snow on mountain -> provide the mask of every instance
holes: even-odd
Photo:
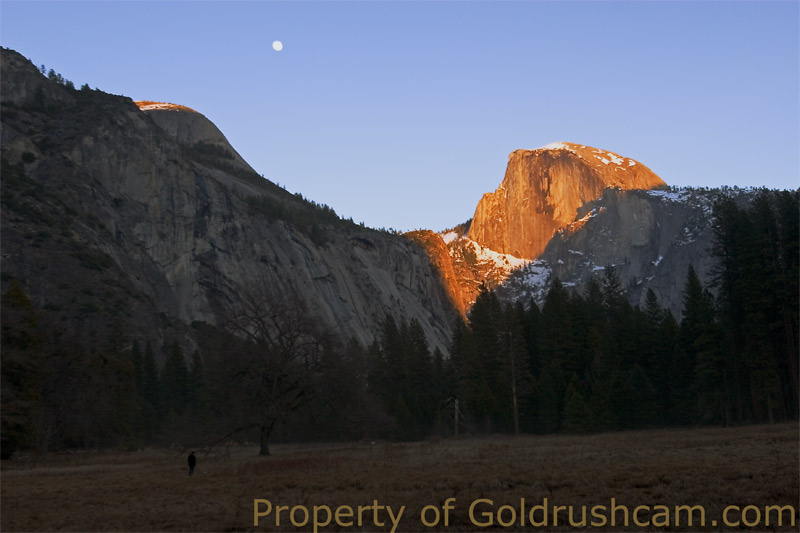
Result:
[[[612,267],[626,289],[632,305],[643,304],[648,289],[652,289],[662,304],[670,309],[677,318],[682,312],[683,291],[688,267],[692,265],[705,285],[709,283],[716,264],[710,251],[713,240],[713,202],[722,194],[732,195],[745,201],[752,191],[742,190],[673,189],[666,190],[631,190],[607,189],[601,198],[582,207],[577,213],[575,222],[558,232],[548,244],[542,255],[524,268],[511,273],[498,289],[498,294],[505,299],[513,300],[533,298],[541,304],[553,279],[558,277],[565,286],[581,292],[591,278],[602,279],[608,267]]]
[[[478,293],[481,283],[493,288],[501,284],[515,271],[528,265],[532,261],[512,255],[497,252],[455,232],[448,232],[439,235],[447,247],[457,282],[460,286],[463,303],[466,309],[473,303]]]
[[[445,244],[449,244],[453,241],[459,238],[460,236],[459,234],[453,231],[452,231],[442,234],[442,238]]]
[[[454,279],[460,287],[465,310],[469,309],[482,283],[495,290],[503,300],[528,302],[532,299],[542,305],[553,279],[558,278],[564,286],[580,292],[591,278],[602,280],[608,268],[613,267],[634,305],[643,304],[648,289],[652,289],[663,305],[669,308],[677,318],[681,315],[686,271],[691,264],[704,283],[709,283],[716,262],[709,252],[713,238],[713,203],[720,194],[728,194],[745,199],[752,192],[744,190],[700,190],[696,189],[626,190],[607,187],[600,198],[586,203],[577,210],[571,222],[557,231],[540,256],[532,260],[494,250],[456,231],[446,231],[438,235],[446,246],[453,264]]]

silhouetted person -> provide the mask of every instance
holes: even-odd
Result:
[[[196,464],[196,458],[193,451],[192,451],[188,457],[188,462],[189,470],[188,475],[193,475]]]

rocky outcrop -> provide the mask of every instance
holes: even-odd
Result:
[[[457,314],[426,253],[408,238],[365,228],[337,218],[331,209],[314,205],[258,176],[240,162],[219,131],[201,115],[188,110],[142,110],[129,99],[89,90],[77,91],[45,79],[34,66],[13,51],[3,50],[0,59],[3,102],[2,269],[4,283],[18,282],[38,308],[53,315],[65,330],[100,342],[118,324],[127,337],[149,342],[156,348],[173,339],[192,349],[192,323],[220,324],[242,295],[263,292],[275,299],[300,298],[324,329],[369,344],[386,314],[419,321],[433,346],[447,352],[449,333]]]
[[[558,277],[564,285],[581,292],[591,278],[602,280],[608,267],[612,267],[622,283],[632,304],[643,306],[648,288],[653,290],[662,306],[669,308],[676,318],[681,318],[686,277],[689,266],[693,267],[704,285],[710,286],[716,261],[710,253],[713,237],[712,204],[719,194],[735,194],[740,201],[745,201],[749,191],[689,190],[631,190],[607,189],[601,198],[582,207],[576,221],[556,233],[538,260],[511,275],[498,290],[502,297],[513,300],[532,298],[542,303],[551,280]]]
[[[36,106],[41,107],[54,104],[71,105],[75,103],[75,96],[64,87],[47,79],[44,75],[31,75],[32,71],[39,71],[30,62],[18,53],[3,48],[1,52],[3,59],[0,63],[0,79],[2,79],[2,92],[0,96],[3,102],[17,106]]]
[[[255,172],[234,149],[216,125],[200,113],[188,107],[176,104],[147,101],[136,101],[136,105],[143,111],[148,114],[153,121],[167,133],[182,143],[193,147],[199,143],[218,147],[223,153],[227,153],[236,165],[248,171]]]
[[[574,221],[579,207],[600,197],[607,187],[626,189],[649,189],[665,187],[665,183],[643,164],[607,151],[569,143],[556,143],[536,150],[516,150],[510,154],[506,174],[498,189],[493,193],[487,193],[480,199],[467,235],[472,240],[497,252],[530,259],[538,257],[556,232]]]
[[[462,316],[465,316],[467,303],[465,296],[462,291],[462,281],[463,276],[459,276],[454,269],[454,262],[446,244],[440,235],[429,230],[418,230],[404,234],[411,240],[416,243],[425,250],[439,275],[442,283],[449,295],[452,303]]]
[[[462,298],[463,306],[468,310],[475,301],[483,285],[489,288],[493,289],[503,283],[514,270],[524,265],[527,261],[507,254],[500,254],[463,236],[455,238],[447,236],[447,247],[450,254]]]
[[[499,286],[517,269],[525,265],[528,261],[505,254],[499,254],[465,237],[460,227],[441,235],[428,230],[419,230],[405,234],[425,249],[442,278],[442,283],[447,289],[455,306],[464,317],[471,307],[483,286],[494,289]]]

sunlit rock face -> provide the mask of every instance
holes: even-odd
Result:
[[[581,206],[602,196],[604,189],[611,187],[622,189],[651,189],[665,187],[665,183],[645,165],[612,152],[570,143],[555,143],[536,150],[516,150],[510,154],[505,176],[497,191],[483,195],[477,207],[467,237],[483,246],[500,253],[531,259],[538,257],[556,232],[575,221],[577,211]]]
[[[428,230],[412,232],[406,235],[424,248],[442,279],[442,283],[448,291],[454,305],[464,316],[473,304],[483,285],[490,288],[498,287],[514,270],[526,265],[528,261],[506,254],[499,254],[465,237],[461,231],[451,231],[444,234],[434,233]]]
[[[468,305],[473,299],[469,300],[462,290],[463,280],[463,274],[456,270],[457,265],[451,257],[451,253],[441,235],[429,230],[418,230],[407,233],[406,237],[419,245],[427,253],[447,292],[454,307],[464,316]]]

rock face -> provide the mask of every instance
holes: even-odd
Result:
[[[567,287],[580,292],[591,278],[601,279],[611,266],[626,289],[632,305],[643,304],[648,289],[652,289],[661,303],[678,318],[682,315],[683,292],[687,270],[691,264],[705,286],[710,284],[716,262],[709,252],[713,240],[712,203],[719,194],[734,195],[739,202],[747,203],[750,190],[672,190],[643,164],[608,151],[567,143],[557,143],[537,150],[517,150],[511,154],[505,178],[495,193],[484,195],[477,207],[474,220],[440,235],[448,248],[463,307],[468,311],[482,283],[495,290],[502,299],[543,302],[552,280],[558,278]]]
[[[198,113],[183,109],[142,110],[129,99],[89,90],[77,91],[48,80],[18,53],[4,49],[0,58],[3,103],[2,114],[2,272],[4,283],[19,282],[38,309],[52,313],[65,329],[102,340],[116,322],[128,337],[160,348],[164,342],[176,340],[189,349],[193,348],[192,322],[219,324],[243,294],[264,291],[274,298],[298,298],[304,301],[322,328],[369,344],[386,314],[419,321],[432,345],[447,351],[449,332],[458,314],[424,250],[407,238],[364,228],[338,218],[331,209],[305,201],[255,174],[236,154],[216,127]]]
[[[555,233],[574,221],[579,207],[600,197],[608,186],[624,189],[649,189],[665,187],[665,183],[649,169],[640,163],[607,151],[570,143],[556,143],[536,150],[516,150],[510,154],[506,174],[498,189],[493,193],[486,193],[479,202],[467,235],[472,240],[497,252],[523,258],[533,259],[539,256]]]
[[[607,267],[613,267],[626,290],[631,304],[643,306],[648,288],[653,290],[662,306],[669,308],[677,319],[681,317],[686,276],[689,265],[693,266],[705,286],[711,281],[715,262],[709,251],[713,240],[712,207],[714,199],[721,194],[734,194],[738,201],[746,202],[750,191],[693,190],[652,191],[607,189],[601,198],[588,203],[579,210],[576,221],[556,233],[538,260],[512,274],[497,290],[503,298],[543,301],[550,283],[556,276],[567,287],[581,292],[591,277],[601,280]]]
[[[200,113],[188,107],[174,104],[148,101],[136,101],[136,105],[148,114],[152,120],[166,132],[181,143],[193,146],[199,143],[215,146],[229,154],[236,165],[251,172],[256,173],[234,149],[216,125]]]
[[[425,250],[439,275],[442,283],[450,296],[453,306],[458,310],[460,315],[465,316],[468,301],[462,291],[462,277],[456,271],[448,247],[440,235],[429,230],[418,230],[407,233],[406,236]]]
[[[613,265],[634,303],[641,303],[648,287],[679,317],[687,266],[691,264],[706,283],[714,266],[708,250],[712,235],[710,205],[715,192],[652,190],[667,186],[643,164],[608,151],[562,142],[536,150],[517,150],[510,155],[506,175],[496,192],[483,195],[472,222],[442,236],[425,230],[402,237],[364,228],[339,219],[329,208],[310,203],[256,175],[211,121],[193,110],[172,104],[140,102],[95,91],[76,91],[46,78],[17,53],[3,49],[0,59],[2,90],[2,282],[19,282],[37,307],[56,316],[66,331],[89,332],[100,340],[116,322],[125,326],[127,336],[159,346],[173,339],[192,349],[194,322],[220,323],[243,294],[266,290],[272,297],[304,300],[324,328],[369,344],[386,314],[418,320],[432,344],[446,353],[452,323],[467,312],[482,282],[497,288],[504,298],[542,300],[553,277],[578,290],[592,276],[599,277]]]

